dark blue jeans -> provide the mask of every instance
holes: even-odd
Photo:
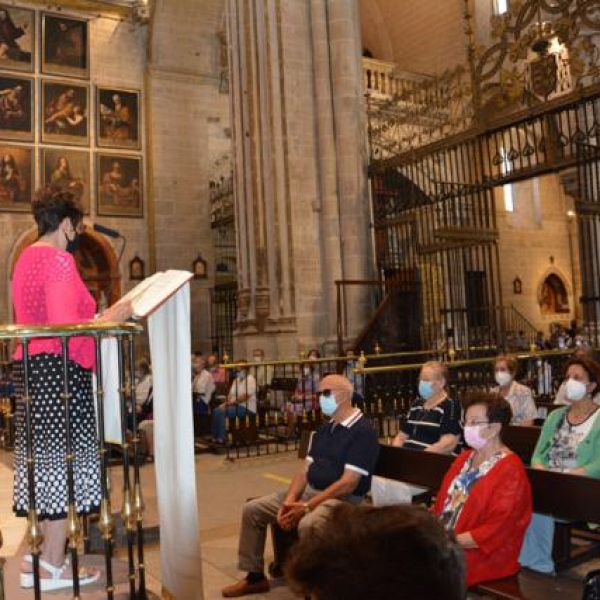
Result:
[[[243,404],[234,405],[226,405],[223,410],[221,407],[213,409],[211,416],[211,432],[214,439],[221,442],[225,442],[227,437],[226,420],[228,418],[232,419],[236,417],[243,419],[247,413],[251,416],[254,416],[254,413],[249,412]]]

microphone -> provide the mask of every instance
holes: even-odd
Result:
[[[122,238],[123,236],[116,230],[97,223],[93,223],[92,226],[93,230],[97,232],[105,235],[112,238]]]

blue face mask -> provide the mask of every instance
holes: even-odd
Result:
[[[420,380],[418,388],[419,394],[422,398],[426,400],[430,398],[434,393],[433,385],[431,381],[426,381]]]
[[[333,393],[326,396],[322,394],[319,399],[319,401],[322,413],[327,416],[331,416],[334,414],[338,407]]]

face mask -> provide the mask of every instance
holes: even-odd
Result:
[[[568,400],[575,401],[579,401],[586,397],[587,391],[586,384],[571,378],[569,378],[566,383],[566,396]]]
[[[419,395],[426,400],[430,398],[434,394],[433,383],[430,381],[426,381],[420,380],[419,382],[418,389]]]
[[[257,363],[259,363],[263,361],[262,356],[256,355],[257,356],[253,356],[253,361]]]
[[[310,367],[304,367],[303,370],[304,375],[309,375],[311,372]]]
[[[331,392],[328,396],[321,395],[319,401],[322,413],[328,416],[332,416],[337,409],[337,404],[334,396]]]
[[[471,426],[464,426],[464,434],[465,440],[468,445],[475,450],[480,450],[487,444],[489,440],[481,436],[480,426],[476,425]]]
[[[499,386],[505,386],[509,384],[512,380],[512,378],[511,374],[507,371],[496,371],[495,374],[495,379]]]

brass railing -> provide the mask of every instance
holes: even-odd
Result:
[[[353,401],[373,423],[382,438],[394,436],[417,393],[419,371],[427,360],[439,360],[449,367],[448,387],[451,396],[460,399],[468,392],[476,390],[488,390],[495,386],[493,367],[494,357],[502,351],[493,347],[443,351],[431,350],[414,352],[361,354],[352,357],[350,366],[347,356],[341,356],[310,360],[304,356],[299,359],[246,363],[230,362],[220,365],[228,375],[214,406],[225,402],[232,380],[230,376],[240,369],[247,371],[257,382],[257,410],[255,414],[233,408],[226,424],[227,440],[222,449],[229,459],[296,450],[302,430],[317,428],[322,422],[316,391],[320,380],[328,373],[341,373],[353,380],[355,391]],[[518,353],[518,380],[531,387],[541,415],[552,401],[562,378],[562,370],[572,351],[557,350]],[[209,435],[212,415],[204,415],[203,424],[195,420],[197,445],[210,448]]]
[[[93,339],[95,348],[97,386],[95,397],[98,419],[101,498],[98,527],[103,538],[106,568],[106,597],[111,600],[115,597],[115,584],[112,568],[113,546],[115,527],[111,505],[108,464],[108,448],[104,436],[104,387],[103,383],[101,342],[106,336],[117,339],[119,394],[121,418],[123,485],[121,516],[127,533],[129,594],[131,598],[147,598],[144,561],[143,502],[140,478],[139,437],[134,434],[130,445],[126,435],[126,394],[128,390],[135,396],[135,363],[134,336],[142,332],[141,325],[126,323],[91,323],[50,326],[24,326],[10,325],[0,327],[0,340],[19,340],[23,351],[23,395],[16,400],[24,403],[27,470],[29,497],[27,536],[31,551],[34,579],[33,593],[36,600],[41,599],[40,557],[43,538],[36,508],[35,489],[35,472],[36,456],[34,450],[35,432],[32,428],[32,402],[29,366],[31,341],[43,338],[59,338],[61,347],[63,399],[66,430],[66,453],[68,500],[68,510],[66,522],[68,547],[73,573],[73,598],[80,598],[78,545],[82,540],[82,528],[75,504],[73,466],[75,458],[71,444],[72,420],[71,406],[72,394],[68,375],[69,339],[76,337],[87,336]],[[137,432],[136,415],[132,410],[133,428]]]

